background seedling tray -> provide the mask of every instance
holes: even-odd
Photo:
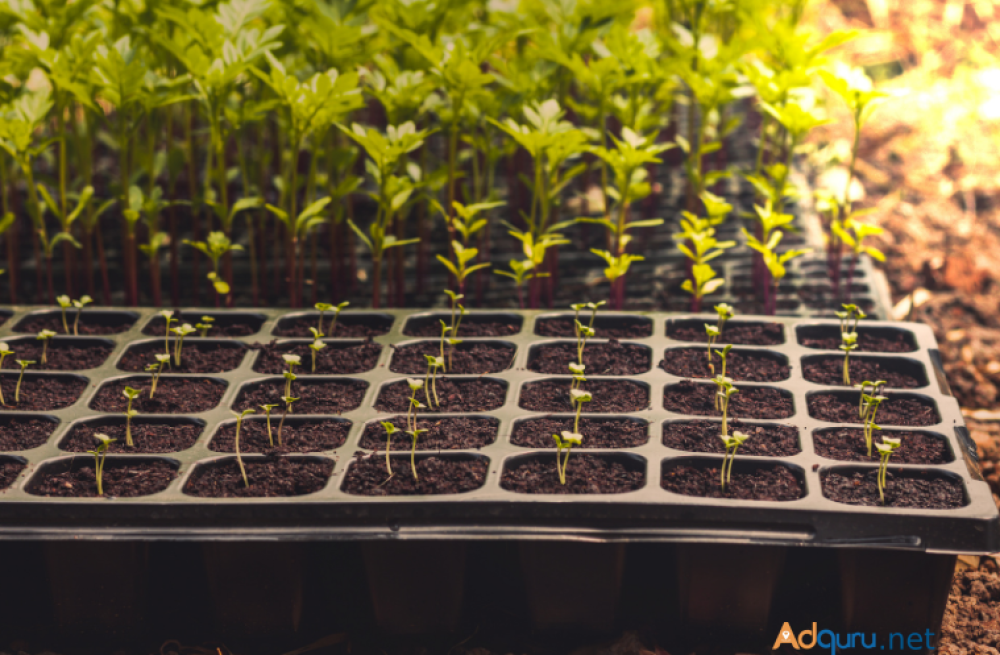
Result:
[[[682,380],[657,367],[667,348],[698,346],[666,337],[668,320],[715,320],[715,316],[656,313],[628,313],[652,321],[652,337],[628,340],[651,349],[651,370],[628,378],[650,388],[650,405],[645,410],[623,414],[589,416],[633,417],[649,423],[649,442],[636,448],[575,450],[573,456],[601,454],[628,459],[645,470],[645,485],[637,491],[612,495],[570,495],[518,494],[501,489],[500,478],[505,462],[519,455],[541,453],[555,465],[554,449],[536,450],[511,445],[510,434],[515,420],[549,415],[518,408],[519,391],[525,383],[551,377],[526,370],[531,345],[559,341],[534,335],[537,319],[572,313],[529,311],[496,313],[524,317],[517,335],[495,338],[518,347],[510,369],[486,376],[507,385],[506,403],[495,411],[467,413],[499,419],[497,441],[478,450],[425,452],[443,457],[478,457],[488,460],[487,480],[481,488],[460,495],[361,498],[340,490],[366,424],[391,415],[374,410],[373,404],[382,385],[407,377],[389,372],[390,346],[419,340],[402,335],[406,319],[434,314],[424,311],[345,312],[342,317],[377,314],[393,323],[388,333],[373,339],[383,347],[377,366],[366,374],[315,377],[322,379],[356,379],[369,384],[360,407],[339,416],[353,422],[345,445],[334,450],[290,457],[328,458],[336,463],[326,487],[314,494],[289,498],[215,499],[186,495],[182,489],[197,465],[233,457],[207,448],[221,423],[234,420],[229,408],[244,385],[271,378],[251,370],[259,353],[248,351],[238,369],[207,376],[229,383],[218,408],[188,416],[206,424],[193,448],[164,455],[110,455],[114,458],[164,459],[179,466],[179,476],[162,493],[136,498],[46,498],[26,493],[25,486],[42,465],[73,456],[57,447],[75,421],[108,416],[87,407],[103,381],[133,375],[114,368],[129,342],[151,340],[141,330],[157,315],[154,309],[133,310],[137,322],[125,333],[96,337],[113,341],[116,349],[102,367],[76,373],[90,381],[82,397],[68,409],[44,413],[60,423],[45,444],[32,450],[2,453],[4,458],[20,458],[28,466],[7,490],[0,493],[0,538],[246,539],[499,538],[564,538],[609,541],[686,541],[893,548],[952,553],[1000,551],[1000,526],[989,488],[979,475],[974,448],[938,365],[936,345],[930,329],[920,324],[867,322],[862,326],[906,331],[917,350],[902,354],[877,354],[885,358],[907,358],[923,369],[928,385],[904,391],[933,401],[941,420],[937,425],[914,429],[935,432],[945,439],[954,459],[938,466],[896,465],[892,467],[939,473],[962,481],[967,504],[954,510],[921,510],[849,506],[823,497],[819,476],[829,470],[873,469],[874,464],[834,461],[816,455],[811,438],[813,430],[837,426],[808,417],[806,399],[811,393],[845,390],[804,381],[801,370],[802,357],[832,352],[800,347],[796,328],[811,325],[837,326],[836,321],[741,316],[734,320],[775,321],[783,326],[785,343],[771,347],[736,346],[748,350],[768,350],[786,357],[792,368],[789,380],[767,384],[792,395],[796,413],[786,420],[752,422],[791,425],[798,429],[802,452],[787,458],[765,458],[737,455],[737,468],[755,463],[788,466],[805,483],[805,497],[791,502],[743,501],[690,497],[673,494],[660,487],[661,465],[679,459],[721,461],[719,456],[673,450],[661,444],[663,421],[706,419],[663,410],[663,389]],[[271,341],[277,320],[309,312],[239,310],[264,319],[258,334],[232,340],[247,343]],[[0,339],[13,339],[13,329],[28,313],[52,309],[17,307],[0,329]],[[80,466],[93,462],[90,455],[77,455]],[[226,310],[194,310],[189,316],[205,312],[221,315]],[[0,418],[26,413],[3,411]],[[175,419],[183,415],[144,415]],[[622,314],[603,312],[605,320]],[[759,385],[736,382],[741,389]]]

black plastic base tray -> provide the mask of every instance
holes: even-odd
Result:
[[[884,427],[883,436],[895,429],[926,431],[945,441],[948,461],[935,465],[892,464],[894,474],[944,476],[960,483],[965,505],[951,510],[921,510],[845,505],[825,498],[820,488],[821,477],[830,472],[872,471],[877,464],[830,460],[819,455],[813,446],[812,431],[853,424],[828,423],[809,417],[807,398],[821,392],[858,393],[806,381],[802,376],[803,357],[837,353],[800,346],[799,329],[826,324],[836,333],[836,321],[739,316],[730,325],[745,321],[780,323],[784,342],[771,347],[737,346],[736,350],[768,351],[788,360],[792,370],[789,379],[767,384],[735,382],[746,394],[753,386],[773,386],[792,398],[795,412],[787,419],[751,421],[792,426],[797,432],[801,453],[781,458],[737,455],[736,471],[757,465],[784,465],[805,485],[802,499],[782,502],[744,501],[683,496],[666,491],[660,484],[662,468],[679,462],[714,463],[722,459],[717,454],[677,451],[662,444],[664,422],[713,419],[664,410],[664,389],[683,380],[657,367],[667,349],[700,346],[666,337],[669,321],[715,322],[714,315],[627,314],[650,323],[651,337],[622,340],[650,349],[650,370],[628,378],[648,391],[649,403],[641,410],[597,417],[632,418],[648,424],[648,440],[640,446],[615,449],[574,449],[571,459],[589,455],[608,456],[644,473],[642,487],[628,493],[559,495],[513,493],[501,487],[501,475],[514,458],[534,454],[555,465],[555,448],[535,449],[514,446],[510,438],[516,421],[548,416],[519,408],[519,395],[526,384],[555,377],[568,384],[568,376],[551,376],[528,371],[529,352],[535,345],[563,340],[536,336],[536,320],[573,314],[563,312],[498,312],[499,317],[523,316],[520,332],[482,341],[499,341],[517,347],[508,369],[480,376],[448,376],[454,380],[494,381],[506,391],[502,407],[463,415],[490,417],[500,421],[495,441],[476,450],[418,451],[418,458],[478,459],[487,465],[483,486],[461,494],[359,497],[343,490],[344,477],[359,451],[384,460],[384,452],[365,451],[359,444],[366,425],[398,414],[373,408],[383,387],[408,377],[390,372],[391,346],[420,340],[403,334],[407,319],[434,315],[425,311],[344,312],[340,319],[346,323],[369,317],[390,328],[372,339],[383,347],[373,370],[349,375],[308,375],[308,358],[304,358],[296,386],[316,381],[361,383],[366,388],[359,407],[335,416],[351,422],[346,442],[334,450],[288,455],[333,464],[332,474],[320,491],[295,497],[220,499],[195,497],[183,491],[202,466],[234,457],[208,448],[221,425],[234,422],[231,408],[245,386],[282,379],[252,371],[261,352],[248,349],[237,369],[204,375],[227,385],[218,407],[185,417],[205,425],[192,448],[173,453],[109,455],[110,462],[160,460],[177,467],[178,475],[163,492],[132,498],[48,498],[29,493],[39,472],[52,465],[92,466],[92,456],[61,451],[60,444],[76,424],[109,415],[88,408],[103,382],[135,376],[115,367],[130,342],[154,340],[142,331],[158,315],[154,309],[132,311],[135,321],[127,331],[99,337],[115,343],[114,351],[102,367],[75,373],[89,382],[79,401],[62,410],[29,413],[58,423],[44,444],[29,450],[0,452],[0,459],[25,463],[24,469],[0,496],[0,539],[105,538],[186,540],[271,539],[293,540],[410,538],[425,539],[580,539],[607,541],[702,542],[909,549],[943,553],[994,552],[1000,549],[1000,522],[989,488],[982,480],[957,402],[951,397],[937,363],[936,345],[930,329],[920,324],[868,322],[861,326],[897,331],[915,348],[912,352],[876,355],[888,365],[903,358],[910,370],[923,370],[922,387],[890,391],[933,405],[940,422],[918,428]],[[278,322],[316,312],[240,311],[264,319],[258,333],[232,341],[268,343]],[[1,340],[10,340],[27,314],[54,310],[18,306],[0,329]],[[396,475],[409,475],[408,451],[394,451]],[[113,319],[111,310],[86,310],[85,320]],[[25,412],[1,411],[0,435],[9,418],[27,416]],[[226,314],[225,310],[192,310],[185,315]],[[607,312],[599,320],[611,326],[619,314]],[[362,344],[363,340],[336,339],[330,345]],[[142,418],[174,419],[183,415],[143,415]],[[295,419],[332,417],[294,413]],[[263,456],[249,454],[243,460],[257,462]],[[186,348],[201,341],[189,336]],[[614,379],[593,375],[591,381]]]

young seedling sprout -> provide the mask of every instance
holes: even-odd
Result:
[[[712,356],[712,347],[721,334],[719,328],[710,324],[704,324],[707,338],[707,354],[708,366],[713,375],[715,371]]]
[[[134,446],[131,429],[131,421],[133,417],[138,415],[138,411],[132,409],[132,403],[141,394],[140,390],[126,386],[123,391],[123,394],[128,400],[127,408],[125,412],[126,422],[126,445],[130,448]]]
[[[316,365],[317,355],[319,351],[327,347],[327,344],[318,338],[309,345],[311,352],[311,373],[316,374]]]
[[[748,435],[739,431],[735,431],[731,436],[724,432],[720,435],[726,450],[724,460],[720,474],[720,486],[722,491],[725,492],[726,486],[730,481],[731,477],[732,467],[736,452],[740,446],[748,439]]]
[[[880,464],[877,479],[877,483],[881,502],[884,506],[885,502],[884,491],[887,485],[887,469],[889,460],[895,450],[901,447],[901,439],[895,438],[883,437],[882,442],[876,445],[880,458]]]
[[[254,408],[249,408],[238,413],[232,412],[236,419],[236,425],[234,443],[236,458],[243,477],[246,489],[250,487],[246,471],[241,456],[239,439],[242,422],[245,416],[254,412]]]
[[[193,333],[197,330],[188,323],[184,323],[184,324],[171,330],[177,337],[174,350],[174,363],[179,369],[181,366],[182,348],[184,337]]]
[[[390,421],[381,421],[381,424],[386,431],[387,436],[386,457],[386,465],[390,478],[392,475],[390,456],[392,435],[399,431],[397,427]]]
[[[582,443],[582,435],[576,432],[562,431],[560,435],[553,434],[553,438],[556,443],[557,449],[557,471],[561,485],[566,485],[566,473],[568,462],[572,447]],[[562,455],[565,449],[565,456]]]
[[[722,415],[720,434],[724,435],[728,435],[728,409],[731,396],[739,391],[728,378],[723,378],[717,375],[713,380],[719,389],[717,393],[718,403],[718,408]]]
[[[347,300],[333,307],[334,314],[331,320],[328,332],[327,332],[331,337],[335,335],[336,324],[341,311],[351,304]],[[320,326],[320,330],[322,331],[322,326]]]
[[[287,395],[281,398],[284,404],[284,407],[281,419],[277,431],[277,435],[278,447],[282,446],[282,432],[285,421],[288,414],[291,413],[293,403],[301,399]]]
[[[170,358],[169,354],[157,353],[155,356],[157,362],[148,364],[145,370],[153,374],[149,398],[152,399],[154,395],[160,376],[165,365],[169,364]]]
[[[46,365],[47,361],[47,349],[49,342],[52,337],[56,336],[56,332],[49,330],[41,330],[36,337],[37,340],[42,341],[42,351],[40,359],[42,366]]]
[[[83,309],[86,305],[91,304],[94,300],[88,295],[83,295],[80,299],[72,301],[73,305],[77,310],[74,321],[73,328],[73,334],[77,336],[79,335],[79,326]]]
[[[570,389],[573,390],[581,387],[582,383],[586,381],[584,374],[585,372],[585,365],[574,363],[570,363],[568,366],[570,372],[573,376]]]
[[[735,315],[735,311],[733,307],[726,303],[721,303],[713,307],[718,315],[718,325],[719,337],[722,334],[726,321],[730,319]]]
[[[264,410],[266,417],[266,422],[269,444],[272,448],[274,445],[272,434],[271,423],[271,414],[272,410],[279,406],[276,404],[267,404],[259,406]]]
[[[323,334],[323,325],[325,312],[330,311],[335,307],[329,303],[317,303],[313,306],[319,311],[319,319],[317,328],[310,330],[322,334]]]
[[[887,383],[884,381],[863,381],[860,386],[859,416],[863,424],[863,430],[869,459],[872,455],[872,447],[873,431],[882,429],[874,423],[880,404],[888,398],[880,394],[880,389]],[[869,387],[871,387],[871,393],[866,393]]]
[[[843,379],[843,384],[849,386],[850,384],[849,358],[850,352],[858,348],[856,332],[841,332],[842,343],[839,347],[845,354],[842,379]]]
[[[93,438],[98,442],[94,449],[86,452],[95,456],[95,476],[98,496],[103,496],[103,474],[106,457],[110,444],[116,440],[103,433],[96,433]]]
[[[173,316],[174,312],[171,310],[161,310],[160,315],[164,318],[165,326],[165,353],[169,355],[170,354],[169,341],[169,337],[171,333],[171,329],[170,325],[173,320]]]
[[[574,428],[573,432],[578,433],[583,404],[592,401],[592,394],[579,388],[570,390],[571,403],[575,408]]]
[[[428,429],[418,429],[416,428],[408,432],[412,439],[411,458],[411,469],[415,480],[419,481],[415,461],[415,455],[417,443],[420,435],[429,431]]]
[[[14,353],[9,347],[7,343],[3,342],[0,345],[0,369],[2,369],[4,360],[7,356],[14,355]],[[6,406],[6,403],[3,397],[2,392],[2,388],[0,388],[0,405]]]
[[[726,373],[728,354],[733,346],[730,344],[726,344],[722,350],[717,352],[722,364],[720,373],[715,378],[717,384],[727,383],[731,384],[733,380],[725,375]],[[715,400],[715,409],[721,411],[722,407],[720,395],[716,393]],[[714,367],[710,364],[710,369],[711,367],[714,373]]]
[[[201,322],[195,325],[195,328],[200,331],[200,335],[203,339],[208,336],[208,332],[213,326],[215,320],[213,317],[205,315],[201,317]]]
[[[35,364],[37,362],[30,360],[15,360],[17,364],[21,367],[20,373],[15,391],[15,405],[19,404],[19,395],[22,384],[24,373],[28,366]]]
[[[447,337],[448,333],[452,331],[452,327],[447,325],[443,320],[440,320],[441,330],[440,345],[439,356],[443,361],[445,357],[445,346],[446,342],[450,347],[461,343],[461,340],[449,338]],[[445,368],[443,372],[447,372],[447,368]]]
[[[835,313],[840,320],[840,329],[842,340],[842,344],[838,347],[845,352],[845,357],[843,375],[843,383],[850,386],[849,359],[850,352],[858,348],[857,339],[858,339],[857,326],[859,321],[867,316],[857,305],[851,304],[842,304],[843,310]],[[853,319],[853,325],[850,323]]]
[[[72,301],[68,295],[61,295],[55,298],[61,309],[61,319],[64,330],[64,334],[69,335],[69,329],[66,312],[68,308],[72,306]]]
[[[425,358],[428,364],[428,368],[425,378],[427,393],[425,394],[428,402],[428,406],[432,409],[440,409],[440,404],[438,396],[436,392],[436,379],[438,369],[443,368],[445,364],[443,358],[425,354]]]
[[[293,372],[293,368],[301,364],[301,359],[299,355],[283,354],[282,358],[285,362],[288,368],[282,373],[286,381],[285,392],[285,397],[290,397],[292,394],[292,382],[298,378]]]

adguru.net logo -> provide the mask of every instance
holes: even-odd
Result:
[[[924,633],[915,632],[907,635],[896,632],[889,633],[887,637],[880,639],[876,633],[856,633],[837,632],[827,629],[819,630],[816,622],[812,623],[811,627],[796,634],[788,622],[784,622],[771,649],[776,650],[783,645],[788,645],[797,650],[809,650],[817,647],[834,655],[838,652],[852,649],[877,650],[892,652],[925,651],[934,649],[933,641],[934,633],[927,629]]]

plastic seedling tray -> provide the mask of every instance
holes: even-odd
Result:
[[[219,404],[195,414],[142,414],[139,419],[162,423],[183,422],[200,429],[194,445],[178,452],[108,455],[109,468],[127,461],[160,461],[178,473],[162,492],[131,498],[56,498],[32,494],[41,473],[91,463],[91,456],[62,450],[60,445],[79,424],[118,422],[121,413],[93,411],[90,404],[103,385],[137,376],[115,367],[131,343],[156,341],[143,332],[157,312],[145,309],[124,313],[136,319],[126,331],[87,338],[114,343],[112,354],[100,368],[60,373],[88,380],[78,402],[57,411],[0,411],[0,421],[31,415],[56,424],[44,443],[28,450],[3,452],[3,461],[25,464],[15,480],[0,495],[0,538],[81,537],[206,540],[274,536],[290,539],[455,538],[585,537],[613,541],[709,541],[739,543],[894,548],[943,553],[1000,551],[997,511],[986,483],[979,477],[974,448],[937,364],[936,346],[930,329],[918,324],[862,322],[863,331],[903,334],[911,353],[854,353],[856,359],[902,364],[919,381],[917,388],[890,389],[889,397],[911,398],[931,407],[938,421],[918,428],[883,428],[921,431],[943,442],[947,461],[934,466],[893,462],[889,470],[901,477],[943,477],[959,483],[964,505],[948,511],[852,506],[825,498],[820,481],[827,474],[874,470],[872,462],[837,461],[818,454],[813,436],[838,427],[859,425],[824,422],[810,416],[810,398],[830,392],[856,403],[857,391],[805,381],[802,362],[840,353],[801,346],[800,335],[836,333],[837,322],[790,318],[738,317],[732,322],[772,322],[781,325],[783,342],[769,347],[736,346],[733,353],[760,354],[790,363],[788,379],[770,383],[735,382],[745,395],[757,387],[772,387],[791,400],[793,411],[787,418],[749,420],[750,424],[792,426],[801,452],[779,458],[737,454],[735,470],[782,466],[804,486],[804,496],[790,501],[745,501],[679,495],[661,487],[661,475],[679,465],[718,466],[721,456],[673,449],[662,444],[664,424],[716,418],[675,413],[664,408],[664,391],[684,381],[657,366],[668,350],[703,347],[667,337],[667,323],[699,325],[715,317],[672,314],[599,314],[598,327],[648,324],[648,336],[622,339],[648,355],[648,369],[618,382],[636,386],[648,399],[634,412],[584,415],[605,420],[626,419],[647,426],[648,438],[626,448],[576,448],[570,458],[592,457],[620,462],[640,476],[636,490],[624,493],[559,495],[505,491],[500,482],[507,468],[528,458],[555,467],[555,449],[518,446],[511,441],[517,425],[537,417],[568,417],[571,411],[534,412],[521,408],[522,393],[546,380],[568,384],[569,377],[529,371],[529,358],[538,346],[573,341],[536,335],[538,321],[572,316],[562,312],[497,312],[497,319],[521,321],[518,332],[495,337],[476,336],[476,341],[499,341],[517,348],[507,368],[483,375],[447,376],[457,384],[490,385],[503,394],[494,407],[479,411],[424,415],[488,417],[496,435],[478,449],[418,452],[418,461],[431,457],[479,462],[487,472],[481,483],[462,493],[420,496],[360,496],[345,491],[344,482],[358,451],[384,459],[384,454],[360,446],[366,426],[406,412],[377,411],[375,402],[388,385],[403,383],[407,376],[389,371],[394,346],[420,342],[403,331],[445,314],[407,311],[343,312],[344,325],[363,319],[387,332],[372,339],[383,348],[373,369],[348,375],[308,375],[308,358],[298,370],[297,389],[316,384],[348,384],[364,390],[357,407],[325,416],[294,412],[294,421],[330,419],[349,424],[343,445],[325,451],[289,454],[290,460],[322,462],[332,472],[317,492],[293,497],[221,499],[198,497],[185,492],[190,480],[208,466],[230,464],[233,454],[211,450],[210,441],[235,421],[230,409],[241,393],[282,379],[253,371],[260,350],[247,349],[237,368],[217,373],[179,376],[184,380],[211,379],[226,386]],[[265,310],[249,313],[261,320],[259,333],[227,340],[246,344],[271,342],[275,327],[313,313]],[[0,329],[0,338],[12,339],[15,326],[28,317],[53,310],[19,307]],[[409,474],[407,451],[393,451],[393,464],[399,474]],[[85,312],[85,318],[113,320],[112,311]],[[468,323],[482,322],[490,312],[474,312]],[[264,458],[251,452],[243,458],[251,466]],[[225,314],[225,310],[195,310],[190,315]],[[364,340],[336,339],[330,345],[359,344]],[[594,386],[616,378],[591,375]],[[593,349],[606,341],[598,337],[586,346]],[[186,349],[203,340],[189,336]]]

